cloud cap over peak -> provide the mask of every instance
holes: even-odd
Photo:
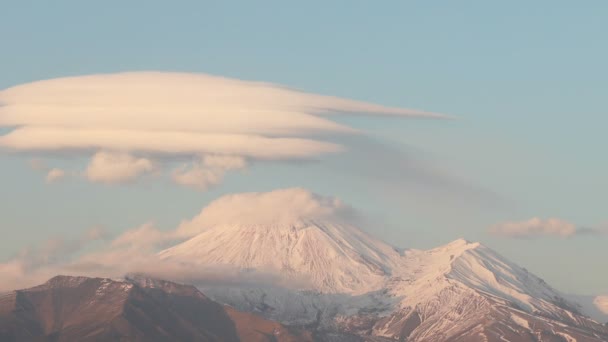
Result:
[[[225,195],[212,202],[207,206],[195,217],[191,220],[182,222],[177,230],[180,235],[192,236],[209,227],[222,224],[235,225],[298,225],[310,220],[348,220],[356,214],[354,210],[337,198],[321,196],[303,188],[288,188],[265,192],[256,192]]]

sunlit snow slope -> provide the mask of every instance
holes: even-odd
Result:
[[[270,286],[217,286],[198,284],[214,299],[242,310],[252,311],[287,324],[314,325],[319,333],[337,332],[392,340],[425,341],[459,340],[464,341],[522,341],[555,340],[608,341],[608,328],[586,317],[579,307],[543,281],[485,246],[460,239],[431,250],[400,250],[374,238],[340,216],[334,215],[336,202],[308,193],[301,189],[287,189],[279,194],[280,200],[289,202],[291,196],[298,198],[294,202],[306,209],[303,215],[295,205],[275,218],[273,212],[260,207],[262,220],[256,211],[261,196],[264,204],[273,203],[273,193],[248,195],[247,201],[233,197],[212,214],[203,212],[198,219],[189,223],[188,229],[195,230],[198,223],[204,226],[192,238],[160,253],[161,258],[187,264],[215,268],[229,267],[247,273],[272,274],[277,280]],[[236,211],[238,219],[221,224],[204,218],[217,218],[216,212]]]
[[[332,223],[309,220],[296,222],[291,224],[259,225],[220,225],[204,231],[190,240],[161,252],[161,257],[201,265],[236,267],[245,270],[253,269],[277,275],[285,282],[303,289],[312,289],[328,293],[363,293],[381,288],[401,258],[399,252],[392,247],[345,223]]]

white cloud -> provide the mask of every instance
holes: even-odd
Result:
[[[152,248],[158,245],[174,239],[175,234],[172,231],[164,232],[155,227],[153,223],[146,223],[134,229],[125,232],[114,239],[111,244],[112,247],[134,247],[140,249]]]
[[[552,236],[564,238],[572,237],[577,235],[594,234],[606,234],[608,231],[605,226],[600,226],[592,228],[586,227],[578,227],[574,224],[566,221],[554,218],[544,219],[536,217],[525,221],[506,222],[494,225],[489,230],[490,233],[498,236],[513,238],[528,238],[547,237]]]
[[[94,227],[87,230],[80,236],[76,238],[67,238],[57,237],[48,239],[38,246],[24,248],[20,253],[13,258],[3,263],[0,263],[0,292],[35,285],[40,283],[51,277],[60,273],[86,248],[95,243],[105,241],[108,237],[107,233],[101,227]]]
[[[223,180],[224,176],[227,171],[241,169],[245,168],[247,164],[245,159],[241,157],[227,156],[205,156],[202,161],[194,162],[189,165],[183,165],[179,167],[172,172],[172,179],[177,184],[188,187],[192,187],[199,190],[204,191],[213,186],[218,184]]]
[[[266,192],[241,193],[223,196],[209,204],[197,216],[190,220],[182,222],[177,230],[179,236],[193,236],[208,227],[220,224],[263,224],[267,225],[278,224],[289,224],[301,222],[308,220],[321,220],[327,218],[342,220],[351,218],[354,214],[353,210],[338,199],[331,197],[324,197],[313,193],[303,188],[289,188]]]
[[[57,168],[52,168],[47,165],[44,160],[39,159],[35,158],[29,161],[29,165],[32,170],[37,171],[46,172],[45,181],[49,184],[58,182],[66,178],[68,174],[64,170]]]
[[[594,299],[593,303],[596,307],[599,310],[603,313],[607,315],[608,315],[608,296],[598,296]]]
[[[145,158],[136,158],[126,153],[116,152],[98,152],[93,157],[86,170],[86,177],[92,182],[111,184],[122,183],[133,181],[141,175],[145,173],[149,173],[155,169],[154,163],[150,160]]]
[[[442,115],[407,109],[387,107],[363,102],[306,93],[267,83],[251,82],[199,74],[148,72],[126,73],[72,77],[33,82],[0,91],[0,126],[14,128],[0,137],[0,148],[44,155],[53,152],[75,151],[82,154],[93,154],[102,151],[120,151],[126,155],[148,155],[163,163],[163,157],[182,156],[197,158],[203,155],[259,160],[311,159],[325,154],[343,151],[345,146],[319,139],[320,135],[353,134],[357,130],[327,119],[332,114],[382,115],[408,117],[443,117]],[[134,167],[133,161],[126,158],[106,158],[98,163],[99,172],[92,172],[90,180],[111,183],[132,180],[151,168],[143,162]],[[181,170],[174,177],[177,183],[205,188],[224,176],[222,172],[238,168],[216,167],[211,173],[208,166],[194,165],[189,171]],[[207,182],[193,180],[207,178]]]
[[[53,168],[48,171],[46,178],[46,182],[49,183],[54,183],[59,181],[63,179],[66,175],[65,171],[57,168]]]
[[[341,152],[344,148],[336,144],[308,139],[295,138],[270,137],[254,135],[214,133],[199,133],[183,131],[156,131],[116,130],[96,128],[28,127],[16,129],[0,138],[0,147],[8,147],[17,150],[43,152],[68,150],[110,150],[144,152],[164,156],[181,155],[186,156],[204,154],[214,154],[239,155],[264,160],[299,159],[305,159],[328,153]]]
[[[211,203],[192,219],[183,222],[173,230],[161,230],[151,223],[147,223],[127,231],[110,240],[105,231],[98,228],[92,228],[76,239],[51,239],[36,248],[26,249],[14,258],[0,264],[0,292],[40,284],[56,274],[66,274],[107,277],[121,277],[128,273],[144,273],[163,278],[186,281],[190,282],[203,279],[220,283],[231,282],[241,283],[269,281],[271,275],[247,274],[226,268],[214,269],[204,266],[183,265],[178,261],[162,260],[157,253],[173,244],[178,243],[198,233],[207,227],[218,224],[267,224],[292,223],[309,219],[318,220],[329,218],[336,220],[351,220],[354,214],[353,210],[336,198],[320,196],[302,188],[291,188],[262,193],[243,193],[224,196]],[[232,164],[225,160],[213,160],[221,165]],[[93,242],[98,242],[97,248],[93,248]]]

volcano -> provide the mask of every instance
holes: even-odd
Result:
[[[280,192],[281,200],[289,202],[289,197],[299,197],[295,202],[307,209],[300,211],[295,207],[275,217],[259,207],[263,220],[255,216],[258,202],[267,203],[267,198],[257,202],[254,195],[243,203],[233,198],[228,201],[239,219],[244,218],[240,211],[246,211],[247,223],[209,224],[204,211],[199,222],[207,222],[194,237],[159,253],[162,259],[191,265],[235,269],[246,274],[272,275],[272,284],[241,284],[216,286],[204,283],[196,284],[215,300],[290,325],[310,325],[321,333],[391,340],[426,341],[458,340],[463,341],[576,341],[608,341],[608,328],[586,316],[581,307],[541,279],[482,244],[459,239],[443,246],[429,250],[399,249],[377,239],[340,215],[334,200],[320,197],[301,189],[291,189]],[[272,192],[258,195],[268,197]]]

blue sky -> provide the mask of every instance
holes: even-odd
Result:
[[[139,183],[123,186],[106,186],[76,181],[50,185],[26,164],[32,155],[0,154],[0,200],[1,258],[7,258],[22,248],[52,236],[74,234],[99,224],[116,233],[151,220],[168,229],[197,213],[207,202],[224,193],[271,190],[279,187],[302,186],[327,195],[336,195],[383,223],[369,229],[398,246],[428,248],[460,237],[483,242],[567,292],[608,293],[608,274],[603,271],[608,255],[608,236],[578,236],[570,238],[506,239],[487,234],[488,227],[498,222],[527,220],[532,217],[557,217],[586,227],[608,221],[605,207],[608,184],[608,163],[603,152],[608,143],[605,95],[608,90],[608,47],[606,43],[608,4],[602,1],[570,2],[565,1],[507,2],[468,1],[447,3],[388,1],[379,3],[344,1],[310,1],[297,4],[274,1],[260,3],[188,1],[172,2],[106,1],[95,4],[78,1],[22,2],[5,5],[0,14],[0,89],[38,80],[66,76],[144,70],[199,72],[247,80],[267,81],[318,94],[332,95],[397,107],[413,108],[454,115],[457,121],[342,118],[337,120],[368,132],[373,139],[431,165],[457,184],[444,189],[442,184],[419,188],[406,178],[396,192],[386,192],[372,179],[343,170],[356,155],[311,165],[277,163],[254,166],[245,173],[230,174],[222,184],[205,193],[175,187],[168,183]],[[78,162],[59,156],[53,162],[69,165]]]

